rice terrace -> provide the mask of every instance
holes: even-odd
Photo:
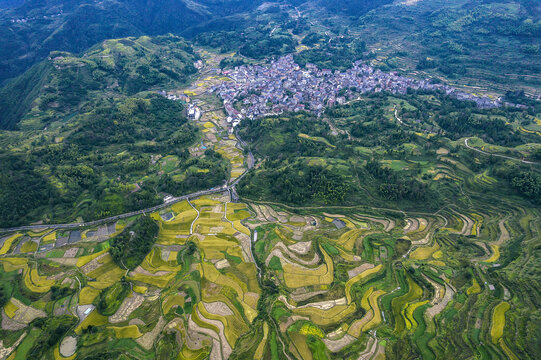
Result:
[[[61,360],[137,359],[230,360],[538,360],[541,354],[541,7],[532,0],[396,0],[294,0],[87,1],[0,0],[0,75],[0,360],[48,359]]]
[[[180,358],[300,358],[347,358],[362,353],[365,358],[383,359],[389,351],[403,351],[399,347],[414,347],[423,358],[434,358],[461,343],[473,356],[522,358],[520,344],[510,340],[522,328],[516,317],[527,301],[536,302],[534,284],[526,282],[517,284],[503,280],[495,270],[515,266],[510,262],[517,245],[512,240],[515,236],[528,245],[537,239],[539,212],[519,206],[506,213],[487,204],[481,211],[446,209],[431,214],[370,209],[365,207],[309,209],[294,213],[283,207],[254,202],[247,203],[231,202],[229,192],[179,202],[157,212],[102,226],[114,231],[98,241],[88,234],[99,232],[98,228],[83,229],[80,241],[27,255],[20,251],[19,243],[41,242],[50,237],[51,231],[14,233],[2,236],[4,292],[13,294],[2,310],[3,355],[17,348],[10,359],[24,358],[50,338],[47,328],[57,322],[67,330],[68,335],[51,350],[57,359],[67,358],[103,352],[103,341],[107,341],[108,354],[138,358],[178,353]],[[111,254],[118,236],[141,223],[144,218],[157,225],[148,253],[139,256],[133,266],[124,267],[136,255],[123,252],[120,263]],[[527,294],[517,296],[515,286],[531,289]],[[453,336],[456,328],[464,329],[464,337]]]

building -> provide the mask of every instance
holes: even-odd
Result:
[[[198,121],[201,116],[201,112],[199,108],[195,106],[191,106],[188,108],[187,115],[188,119]]]

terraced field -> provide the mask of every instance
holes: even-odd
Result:
[[[78,318],[78,325],[66,334],[75,337],[78,356],[92,353],[105,341],[129,345],[136,353],[147,354],[164,348],[166,342],[185,358],[246,358],[247,354],[254,358],[336,358],[345,359],[391,357],[402,348],[423,358],[444,358],[458,346],[462,346],[460,358],[531,358],[526,347],[518,346],[515,335],[529,326],[529,320],[516,321],[525,301],[537,301],[536,292],[524,279],[517,284],[501,281],[497,272],[509,267],[519,239],[528,244],[534,244],[539,233],[539,214],[536,209],[517,207],[502,215],[493,206],[477,211],[444,210],[436,214],[409,214],[363,209],[303,210],[299,215],[274,205],[231,203],[227,193],[178,203],[151,215],[160,226],[156,244],[136,269],[127,271],[116,265],[109,254],[109,240],[97,242],[83,240],[40,253],[35,259],[31,255],[13,254],[18,240],[35,234],[16,234],[5,237],[6,254],[0,259],[3,277],[15,278],[11,299],[4,305],[2,327],[14,342],[33,319],[45,316],[62,302],[65,313]],[[110,289],[122,279],[128,283],[127,293],[106,316],[96,306],[107,290],[114,297]],[[66,289],[60,299],[50,297],[53,288]],[[529,294],[516,292],[516,286],[532,289]],[[66,234],[57,233],[47,239],[56,240]],[[463,327],[462,335],[456,334],[455,327]],[[13,353],[25,352],[16,346]],[[464,268],[465,260],[474,265]],[[8,338],[3,346],[9,348]]]
[[[235,359],[539,359],[540,321],[539,247],[541,236],[540,207],[514,194],[501,194],[506,189],[487,169],[478,170],[479,158],[463,158],[465,150],[445,139],[430,149],[435,159],[402,160],[387,158],[381,161],[383,171],[415,168],[418,178],[426,177],[441,185],[441,206],[414,206],[376,207],[368,190],[364,200],[349,206],[294,206],[280,203],[244,199],[236,203],[228,192],[181,201],[147,215],[157,224],[158,234],[149,248],[130,269],[117,260],[115,237],[129,233],[127,248],[138,234],[129,234],[132,225],[142,218],[136,216],[91,228],[49,229],[2,234],[0,240],[0,274],[3,298],[0,358],[23,359],[37,347],[48,328],[61,328],[46,353],[46,358]],[[206,73],[190,89],[182,89],[204,112],[196,124],[204,135],[201,143],[189,150],[196,156],[211,148],[229,161],[230,185],[252,165],[228,127],[222,107],[207,91],[215,82],[228,80]],[[339,149],[324,137],[295,132],[293,137],[308,147],[334,151]],[[345,164],[314,157],[306,161],[339,171]],[[160,158],[159,171],[174,172],[178,157]],[[378,148],[358,149],[360,153],[386,154]],[[406,144],[401,151],[419,152],[418,145]],[[66,328],[56,326],[60,318],[74,323]],[[225,54],[212,59],[216,64]]]
[[[276,335],[263,337],[271,355],[302,359],[309,358],[361,359],[382,358],[461,358],[504,359],[535,358],[533,348],[518,334],[536,323],[537,314],[526,315],[521,311],[539,300],[538,292],[522,281],[518,284],[503,280],[497,273],[519,265],[510,263],[522,252],[517,246],[522,241],[530,244],[539,243],[539,212],[537,208],[511,206],[503,214],[500,207],[483,202],[483,208],[442,210],[435,213],[404,213],[358,207],[318,213],[314,208],[299,209],[306,223],[289,221],[291,213],[281,210],[278,205],[250,204],[256,215],[247,224],[258,233],[254,246],[255,258],[262,270],[267,316],[262,317],[261,326],[271,323],[270,331]],[[238,359],[257,349],[249,343],[255,341],[255,335],[249,335],[244,342],[239,342]],[[334,275],[328,284],[326,271],[332,264]],[[523,251],[528,263],[535,260]]]
[[[206,65],[199,77],[188,89],[183,89],[179,90],[190,97],[192,103],[200,108],[202,112],[202,116],[195,123],[201,130],[203,134],[203,139],[201,143],[189,150],[194,155],[199,155],[203,153],[208,149],[212,149],[224,157],[229,163],[229,182],[234,181],[247,170],[247,165],[244,153],[238,144],[238,140],[229,130],[226,114],[224,110],[223,103],[214,95],[209,92],[211,87],[221,82],[231,80],[224,75],[216,74],[212,69],[218,68],[218,65],[221,60],[233,54],[216,54],[201,50],[200,55],[206,59]]]

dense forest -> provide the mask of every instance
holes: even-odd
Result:
[[[134,223],[128,226],[118,235],[111,240],[111,248],[110,253],[117,265],[123,268],[132,269],[138,266],[149,252],[154,244],[159,228],[158,224],[151,218],[147,216],[137,218]],[[106,309],[102,310],[107,313]],[[107,296],[106,292],[103,296]]]
[[[343,71],[349,69],[354,61],[368,58],[366,44],[364,41],[350,37],[342,37],[331,40],[317,33],[309,33],[303,40],[303,44],[314,48],[303,51],[294,55],[295,62],[303,67],[308,63],[314,64],[321,69],[330,69]]]
[[[263,27],[251,27],[239,33],[238,31],[227,31],[205,32],[195,36],[194,43],[198,45],[211,47],[219,50],[224,53],[233,51],[237,51],[244,56],[255,59],[262,59],[294,52],[297,41],[287,32],[276,31],[271,34],[268,30]]]
[[[67,51],[76,53],[81,52],[106,39],[119,38],[130,36],[157,35],[172,33],[179,34],[193,26],[203,22],[250,10],[257,6],[260,1],[242,0],[225,0],[217,2],[210,0],[198,0],[196,6],[189,6],[185,2],[169,0],[157,2],[138,0],[107,1],[99,4],[88,0],[50,1],[32,1],[25,1],[22,6],[5,10],[0,17],[0,82],[20,74],[34,64],[47,57],[51,51]],[[23,22],[11,22],[17,19],[27,19]]]

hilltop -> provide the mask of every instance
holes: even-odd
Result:
[[[0,51],[0,82],[20,74],[34,64],[47,57],[51,51],[65,51],[78,53],[106,39],[148,35],[158,35],[170,33],[178,34],[190,27],[210,20],[253,8],[257,2],[242,0],[154,1],[131,0],[105,1],[80,0],[60,1],[53,0],[43,1],[29,0],[20,6],[9,9],[5,9],[0,12]]]
[[[52,52],[48,58],[8,84],[0,90],[0,128],[14,128],[22,118],[31,122],[27,126],[37,128],[62,117],[84,109],[86,102],[96,103],[102,100],[131,95],[160,86],[185,83],[189,77],[195,73],[196,69],[193,64],[197,59],[191,46],[182,39],[174,36],[163,36],[152,38],[144,36],[139,38],[128,38],[105,41],[89,49],[80,55],[64,52]]]

